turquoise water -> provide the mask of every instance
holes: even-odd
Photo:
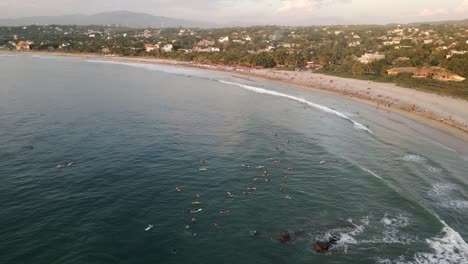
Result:
[[[11,56],[2,55],[0,59],[0,204],[0,263],[356,263],[468,263],[468,198],[467,157],[445,143],[449,142],[465,150],[467,144],[401,117],[342,98],[285,87],[277,84],[238,78],[225,74],[164,66],[115,63],[66,58]],[[340,241],[324,256],[313,251],[314,241],[338,234]],[[283,230],[289,231],[293,239],[285,244],[277,240]],[[257,188],[249,194],[243,193],[248,187]],[[194,214],[188,212],[199,208],[204,211]],[[234,198],[226,198],[226,192],[233,192]],[[202,205],[192,205],[192,201],[201,201]],[[147,224],[155,227],[146,233]],[[261,176],[268,169],[269,177]],[[255,229],[257,236],[248,235]],[[66,166],[57,170],[58,163]]]

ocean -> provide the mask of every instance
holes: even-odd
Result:
[[[229,74],[159,65],[138,64],[74,58],[2,54],[0,58],[0,229],[0,263],[58,263],[297,263],[468,263],[468,157],[445,142],[466,150],[467,144],[441,132],[395,114],[342,97],[290,87],[272,82],[236,77]],[[325,255],[314,251],[314,242],[336,236],[339,240]],[[281,232],[290,233],[290,242],[279,242]],[[154,228],[145,231],[150,223]]]

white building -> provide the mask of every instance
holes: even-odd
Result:
[[[221,39],[220,37],[218,41],[221,43],[228,43],[229,41],[229,37],[221,37]]]
[[[385,59],[385,54],[371,53],[365,53],[364,55],[359,58],[357,58],[358,61],[364,64],[366,64],[370,63],[374,61]]]
[[[164,45],[162,48],[162,51],[165,52],[172,52],[173,49],[173,45],[171,44],[166,44],[168,45]]]

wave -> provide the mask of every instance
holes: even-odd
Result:
[[[454,199],[451,197],[451,193],[458,190],[457,186],[454,184],[435,183],[437,184],[433,184],[431,189],[428,194],[437,201],[439,206],[441,206],[445,208],[458,209],[464,209],[468,208],[468,201],[464,200],[460,200]]]
[[[369,169],[366,168],[361,166],[356,163],[355,163],[359,168],[369,173],[375,177],[381,180],[383,180],[383,178]]]
[[[432,250],[432,253],[423,252],[419,252],[414,255],[412,259],[409,260],[402,256],[394,260],[378,258],[377,263],[382,264],[464,264],[468,263],[468,244],[463,239],[460,234],[448,226],[445,222],[441,221],[444,225],[440,235],[430,239],[426,239],[426,242]]]
[[[343,113],[332,109],[325,106],[308,101],[302,98],[282,93],[261,88],[232,82],[221,80],[217,80],[220,82],[225,84],[234,85],[242,88],[247,90],[262,94],[266,94],[281,97],[287,98],[294,101],[305,104],[309,106],[320,110],[327,113],[333,114],[339,117],[349,121],[353,124],[356,129],[363,130],[372,134],[373,132],[365,126],[357,122],[349,117]]]
[[[425,160],[427,159],[422,156],[415,154],[406,154],[403,158],[403,160],[417,163],[421,163],[425,161],[427,161]]]
[[[123,62],[107,60],[95,60],[89,59],[84,61],[94,63],[120,65],[133,67],[159,71],[167,73],[184,75],[185,76],[196,76],[196,71],[190,69],[178,67],[162,65],[160,64],[138,63],[134,62]]]

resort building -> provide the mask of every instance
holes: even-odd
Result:
[[[397,67],[388,70],[387,73],[389,75],[395,75],[403,73],[408,73],[412,74],[412,77],[417,78],[428,78],[437,80],[442,81],[449,81],[460,82],[466,79],[443,68],[437,67],[424,68],[410,67]]]
[[[33,43],[29,41],[21,41],[16,44],[16,50],[30,50],[30,45]]]

